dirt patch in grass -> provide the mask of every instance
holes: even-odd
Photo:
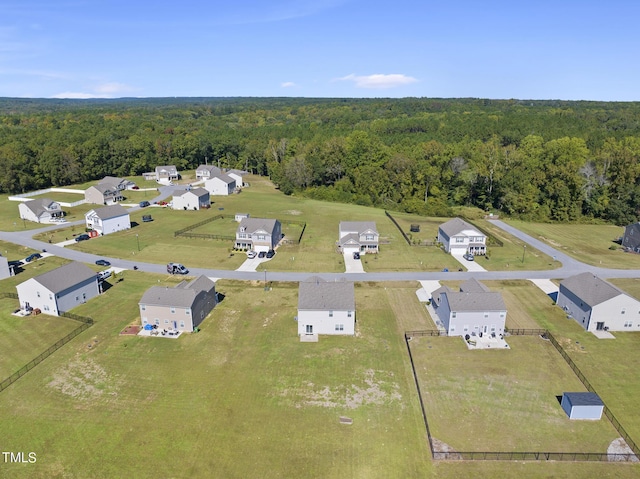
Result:
[[[607,450],[607,454],[612,455],[625,455],[629,454],[632,455],[631,462],[639,462],[639,460],[633,453],[633,452],[626,442],[621,436],[611,442]],[[610,462],[622,461],[626,460],[623,457],[611,456],[609,458]]]
[[[53,380],[47,385],[66,395],[82,401],[88,401],[97,399],[105,395],[118,396],[118,384],[115,378],[110,377],[106,371],[94,359],[77,357],[77,358],[54,373]]]
[[[313,406],[329,408],[339,407],[349,409],[355,409],[367,405],[382,405],[390,402],[401,401],[402,397],[399,391],[399,385],[394,382],[379,379],[383,372],[370,369],[364,371],[363,386],[352,384],[344,390],[327,386],[318,389],[316,385],[310,382],[306,384],[304,389],[297,391],[299,398],[295,405],[297,409],[306,406]],[[292,391],[285,390],[282,395],[289,395]]]
[[[461,460],[462,458],[451,446],[444,442],[432,437],[431,439],[433,448],[434,459],[444,459]]]
[[[139,325],[129,325],[126,327],[120,333],[120,335],[137,335],[141,329]]]

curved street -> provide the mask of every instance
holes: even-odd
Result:
[[[400,281],[413,280],[417,281],[450,279],[455,280],[463,280],[471,278],[490,280],[521,279],[561,279],[585,272],[590,272],[602,278],[640,278],[640,270],[624,270],[595,267],[581,262],[561,252],[500,220],[491,220],[493,224],[529,245],[555,259],[561,266],[555,269],[536,271],[489,271],[475,272],[471,271],[457,272],[379,272],[375,273],[355,272],[343,273],[297,272],[257,271],[218,270],[214,269],[190,268],[190,273],[197,275],[203,274],[210,277],[224,279],[270,281],[288,281],[297,282],[308,278],[310,274],[316,274],[329,281],[344,280],[355,282],[364,281]],[[105,256],[86,253],[70,249],[33,239],[34,235],[74,224],[81,225],[85,222],[82,220],[62,225],[57,224],[38,229],[13,232],[0,232],[1,240],[47,252],[66,259],[88,263],[92,263]],[[165,264],[145,263],[115,258],[107,258],[115,268],[131,269],[135,266],[141,271],[152,273],[167,273]],[[171,196],[176,190],[184,190],[185,186],[162,186],[157,189],[159,193],[151,202],[159,202]],[[129,208],[130,212],[141,210],[139,206]]]

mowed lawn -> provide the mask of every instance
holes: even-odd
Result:
[[[544,242],[568,255],[588,264],[605,268],[628,269],[640,269],[640,255],[626,253],[613,241],[624,234],[624,228],[613,225],[554,224],[528,223],[509,219],[510,224],[535,238]],[[616,249],[609,249],[613,245]]]
[[[422,420],[404,344],[387,299],[376,286],[357,286],[358,318],[357,337],[322,337],[318,343],[300,343],[296,334],[297,284],[278,284],[267,293],[257,284],[220,281],[217,288],[225,297],[203,324],[201,332],[176,339],[118,336],[119,330],[137,318],[137,302],[143,290],[164,278],[132,273],[102,296],[73,311],[83,315],[91,312],[97,323],[3,392],[0,414],[4,449],[37,452],[37,464],[3,464],[2,473],[8,477],[48,478],[53,477],[227,477],[231,478],[306,477],[329,478],[360,477],[427,477],[432,474]],[[353,419],[353,425],[340,424],[341,415]]]
[[[13,299],[0,299],[0,352],[0,381],[6,378],[17,371],[23,366],[39,355],[57,341],[63,338],[81,325],[81,323],[69,319],[45,315],[21,317],[11,315],[12,311],[18,308],[18,301]]]
[[[510,336],[506,338],[511,349],[473,351],[468,349],[461,338],[413,338],[411,348],[420,382],[432,436],[457,451],[501,451],[606,452],[609,445],[619,435],[607,420],[595,421],[570,421],[562,409],[556,396],[561,396],[564,391],[585,391],[584,387],[552,345],[538,336]]]

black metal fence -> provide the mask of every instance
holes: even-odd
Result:
[[[442,451],[434,448],[434,442],[431,435],[426,412],[411,350],[410,342],[413,337],[430,336],[447,336],[446,332],[437,330],[422,330],[418,331],[406,331],[404,335],[425,426],[430,451],[434,460],[477,460],[486,461],[490,460],[503,461],[561,461],[584,462],[640,462],[640,450],[621,424],[605,404],[602,413],[608,418],[612,425],[625,441],[632,453],[600,453],[578,452],[534,452],[472,451]],[[507,332],[512,335],[537,335],[549,340],[581,381],[587,390],[595,393],[594,389],[581,371],[553,335],[547,329],[511,329]]]
[[[0,382],[0,393],[31,370],[52,354],[70,341],[78,335],[93,325],[93,319],[71,313],[60,313],[60,316],[77,321],[81,322],[80,326],[72,331],[67,335],[52,345],[14,373]],[[0,299],[5,298],[18,299],[18,295],[14,293],[0,293]]]
[[[188,226],[182,229],[178,230],[174,232],[174,237],[183,236],[187,236],[183,234],[194,229],[214,221],[225,218],[225,215],[219,214],[221,215],[216,215],[194,224]],[[235,237],[232,238],[235,239]]]
[[[400,232],[407,243],[407,244],[411,246],[412,244],[410,240],[406,234],[397,222],[389,212],[385,210],[385,214],[394,224]]]

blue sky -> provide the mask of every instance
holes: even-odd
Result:
[[[458,97],[627,101],[640,100],[640,38],[637,21],[640,16],[640,3],[636,0],[536,0],[459,0],[455,2],[423,0],[182,0],[171,2],[163,0],[0,0],[0,97],[92,98],[192,96],[401,97]]]

